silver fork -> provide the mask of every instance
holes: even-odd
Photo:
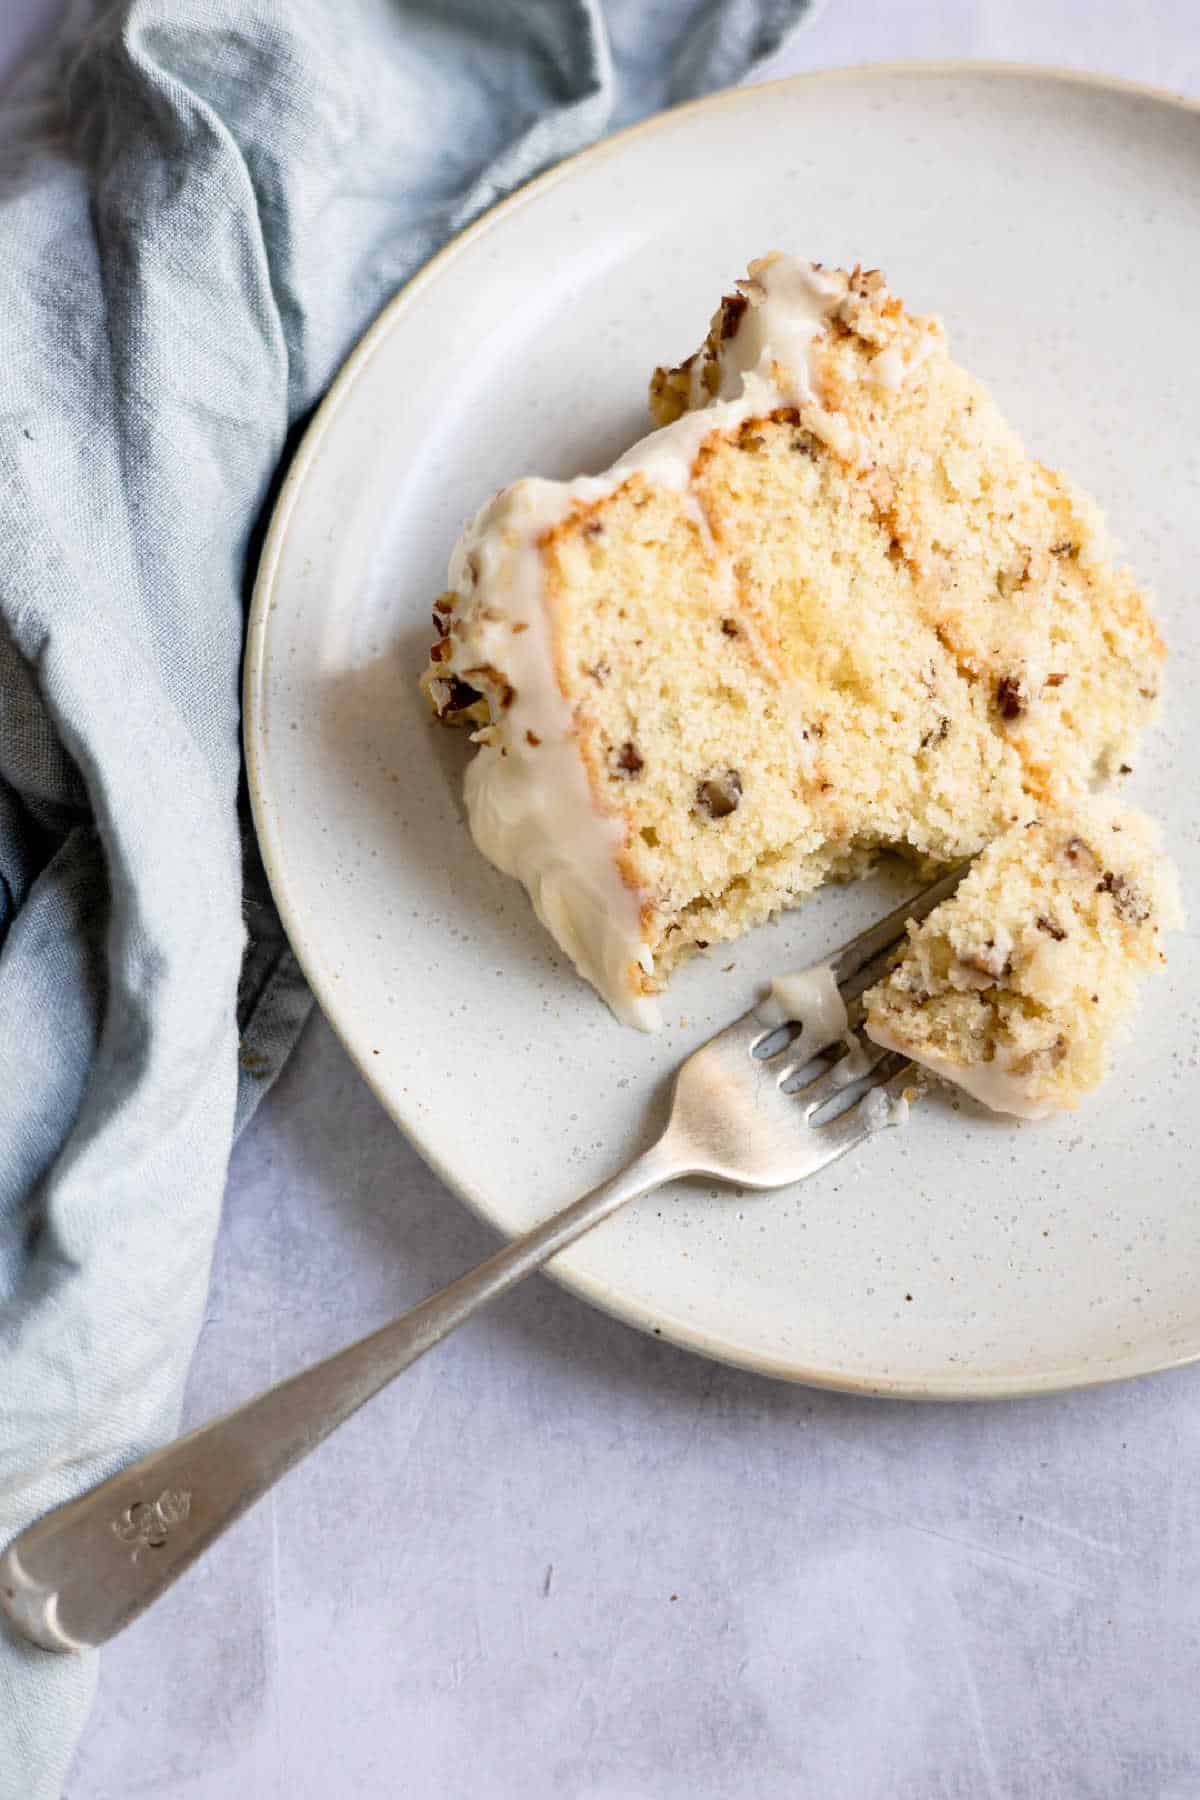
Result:
[[[55,1509],[16,1538],[0,1560],[0,1607],[18,1632],[48,1650],[72,1652],[100,1645],[134,1619],[281,1477],[363,1404],[459,1325],[635,1198],[683,1175],[703,1175],[750,1188],[773,1189],[797,1182],[864,1142],[891,1114],[883,1095],[899,1096],[912,1065],[858,1035],[862,993],[881,973],[908,919],[923,917],[954,889],[968,865],[964,863],[805,974],[831,970],[847,1009],[847,1037],[837,1024],[797,1034],[782,1024],[778,1001],[762,1002],[694,1052],[677,1071],[668,1123],[657,1140],[616,1175],[378,1331],[260,1394],[238,1409],[145,1456],[80,1497]],[[835,1059],[807,1081],[803,1072],[823,1052]]]

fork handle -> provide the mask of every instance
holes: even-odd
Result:
[[[257,1396],[248,1403],[153,1452],[42,1518],[14,1540],[0,1560],[0,1609],[19,1633],[47,1650],[74,1652],[100,1645],[140,1614],[267,1490],[371,1397],[458,1326],[634,1198],[689,1170],[666,1136],[619,1173],[384,1327]]]

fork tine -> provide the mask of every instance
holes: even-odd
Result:
[[[789,1097],[799,1103],[802,1117],[807,1119],[837,1094],[867,1079],[891,1052],[868,1040],[857,1038],[857,1050],[843,1057],[805,1086],[789,1090]],[[786,1073],[779,1085],[786,1085]]]
[[[967,859],[840,948],[831,959],[816,966],[830,969],[847,1005],[850,1030],[857,1030],[863,1014],[858,998],[872,982],[886,972],[889,954],[903,934],[908,920],[921,920],[954,891],[970,868],[973,859]],[[709,1042],[738,1042],[753,1054],[766,1038],[785,1029],[781,1018],[764,1016],[762,998]],[[794,1038],[788,1068],[780,1071],[780,1080],[824,1049],[825,1045],[809,1043],[801,1062],[796,1061]]]
[[[889,1069],[884,1078],[874,1082],[860,1100],[828,1124],[810,1128],[808,1142],[819,1147],[818,1158],[812,1164],[813,1169],[822,1168],[892,1124],[892,1118],[880,1119],[874,1114],[879,1103],[873,1098],[883,1092],[893,1100],[899,1100],[912,1079],[915,1065],[894,1053],[888,1053],[879,1067]]]
[[[972,859],[967,859],[843,946],[830,961],[834,976],[840,988],[848,983],[893,947],[903,935],[909,920],[921,920],[953,893],[972,865]],[[870,982],[866,979],[853,990],[855,995]]]

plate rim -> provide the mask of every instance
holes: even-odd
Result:
[[[336,984],[327,979],[285,875],[280,808],[271,797],[263,696],[270,659],[268,641],[279,569],[292,514],[343,402],[375,354],[417,298],[468,248],[522,207],[640,137],[648,137],[684,119],[745,103],[748,94],[795,91],[844,80],[971,76],[1075,86],[1147,100],[1200,118],[1200,101],[1160,86],[1086,70],[997,59],[948,58],[865,61],[727,87],[641,119],[566,157],[490,207],[442,246],[390,297],[343,360],[302,434],[273,504],[256,569],[246,627],[241,688],[241,736],[251,812],[262,861],[286,937],[327,1023],[385,1111],[443,1183],[500,1237],[511,1236],[497,1221],[484,1194],[449,1167],[424,1137],[415,1114],[388,1092],[341,1017]],[[1090,1361],[1020,1376],[956,1369],[918,1378],[874,1370],[831,1369],[731,1344],[690,1321],[653,1309],[576,1270],[547,1266],[542,1272],[599,1310],[642,1332],[723,1364],[795,1384],[872,1398],[961,1402],[1038,1397],[1131,1380],[1200,1362],[1200,1343],[1173,1356],[1136,1355],[1114,1367]]]

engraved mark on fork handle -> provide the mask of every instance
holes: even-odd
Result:
[[[136,1564],[143,1550],[163,1548],[172,1529],[186,1520],[190,1514],[192,1491],[185,1489],[166,1489],[153,1501],[137,1500],[128,1505],[110,1524],[111,1530],[122,1543],[131,1547],[130,1560]]]

